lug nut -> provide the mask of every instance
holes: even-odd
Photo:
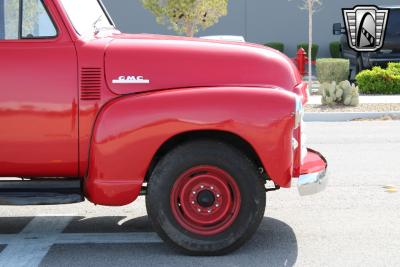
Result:
[[[211,213],[211,210],[208,210],[208,213]]]
[[[193,206],[195,203],[195,201],[192,201]]]
[[[197,209],[198,212],[201,212],[201,209]]]
[[[214,205],[218,208],[219,206],[219,204]]]
[[[196,193],[195,191],[192,192],[194,196]]]
[[[199,186],[201,187],[202,190],[204,187],[204,185]]]
[[[218,199],[220,196],[220,194],[215,195],[217,196]]]
[[[214,190],[214,187],[212,185],[210,189],[213,190]]]

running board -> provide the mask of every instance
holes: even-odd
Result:
[[[0,205],[22,206],[31,205],[47,205],[68,204],[82,202],[84,199],[82,192],[80,180],[31,180],[1,181],[0,179]]]

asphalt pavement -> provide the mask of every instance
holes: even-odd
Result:
[[[158,238],[152,230],[147,219],[143,197],[131,205],[123,207],[100,207],[88,203],[60,206],[34,207],[0,207],[0,266],[210,266],[400,266],[400,192],[395,192],[396,188],[400,189],[400,121],[373,122],[318,123],[307,123],[307,129],[309,146],[323,153],[329,161],[329,184],[327,190],[318,195],[300,198],[295,187],[269,193],[265,218],[253,239],[244,247],[232,254],[221,257],[189,257],[175,253]],[[392,193],[388,192],[385,186],[390,186]]]

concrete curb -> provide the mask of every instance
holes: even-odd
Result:
[[[386,116],[393,116],[400,117],[400,112],[318,112],[320,113],[312,112],[306,112],[304,118],[304,122],[342,122],[351,121],[357,119],[375,119],[380,118]]]

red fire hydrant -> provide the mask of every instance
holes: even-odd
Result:
[[[302,48],[299,48],[297,52],[297,56],[295,60],[299,71],[302,76],[304,76],[306,73],[305,69],[305,65],[308,59],[306,51]]]

